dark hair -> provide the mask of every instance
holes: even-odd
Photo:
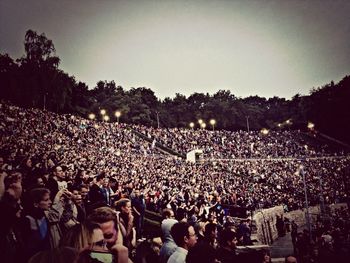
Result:
[[[89,189],[89,185],[85,184],[82,184],[77,187],[79,191],[81,191],[83,187],[84,188]]]
[[[115,203],[116,210],[119,211],[121,210],[121,208],[126,206],[127,204],[127,203],[131,202],[131,200],[127,198],[123,198],[119,200]]]
[[[204,236],[209,237],[210,237],[211,233],[217,229],[217,224],[213,223],[209,223],[205,225],[205,227]]]
[[[50,190],[46,188],[35,188],[31,190],[30,189],[29,196],[31,204],[39,203],[42,199],[45,194],[50,194]]]
[[[98,223],[98,224],[105,223],[109,221],[116,221],[117,219],[116,212],[112,209],[108,207],[100,207],[95,209],[94,209],[92,213],[89,215],[87,219],[91,222]]]
[[[96,180],[99,181],[105,178],[106,176],[104,172],[100,173],[100,174],[96,176]]]
[[[231,230],[229,229],[224,229],[220,234],[220,242],[221,246],[226,246],[227,244],[227,242],[231,241],[235,238],[237,238],[237,234]]]
[[[291,257],[295,258],[296,261],[294,262],[298,262],[295,256],[293,255],[287,255],[285,258],[285,263],[289,263],[288,258]]]
[[[173,225],[170,232],[175,242],[179,247],[183,245],[184,243],[184,236],[189,237],[189,229],[190,225],[186,222],[178,222]]]
[[[68,230],[60,241],[60,246],[63,247],[65,246],[74,248],[80,250],[90,245],[90,247],[92,242],[91,242],[94,230],[96,229],[100,229],[100,226],[96,223],[94,223],[87,221],[84,223],[75,225]]]
[[[261,252],[261,259],[265,259],[264,258],[266,255],[270,257],[270,261],[268,262],[272,262],[271,259],[270,251],[265,249],[264,248]]]
[[[165,219],[171,217],[172,212],[173,213],[172,209],[166,208],[164,210],[163,208],[162,214],[162,218]]]

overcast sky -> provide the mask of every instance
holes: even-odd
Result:
[[[214,93],[221,89],[229,90],[238,97],[253,95],[268,97],[276,96],[290,98],[297,93],[308,94],[310,89],[326,84],[333,80],[337,82],[350,73],[350,0],[274,0],[239,0],[221,1],[149,0],[145,1],[127,0],[123,1],[111,0],[22,0],[0,0],[0,53],[8,53],[13,59],[24,55],[23,41],[26,30],[31,29],[39,33],[45,33],[48,38],[53,40],[57,54],[61,60],[60,68],[92,88],[100,80],[113,80],[127,90],[133,87],[147,87],[152,89],[159,98],[174,97],[177,92],[188,96],[195,92]]]

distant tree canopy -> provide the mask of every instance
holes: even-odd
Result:
[[[0,85],[1,89],[0,98],[16,104],[22,107],[35,107],[61,113],[72,113],[87,117],[89,113],[94,113],[96,117],[101,120],[100,110],[104,108],[112,121],[116,121],[115,111],[121,111],[120,121],[156,127],[158,115],[161,127],[186,127],[193,121],[198,129],[197,119],[203,119],[207,124],[207,128],[212,129],[209,123],[210,118],[216,120],[215,129],[238,130],[259,130],[263,128],[274,129],[306,129],[307,121],[312,121],[315,125],[316,129],[338,139],[350,142],[350,76],[346,76],[337,84],[332,82],[321,87],[311,90],[309,95],[303,96],[296,94],[291,100],[275,97],[267,99],[263,97],[253,96],[245,98],[238,98],[228,90],[220,90],[212,95],[201,93],[195,93],[187,97],[181,94],[176,94],[174,98],[158,99],[150,88],[142,87],[133,88],[125,90],[113,81],[100,81],[90,90],[85,83],[78,81],[74,77],[59,69],[60,58],[56,56],[53,42],[43,34],[39,34],[32,30],[28,30],[25,35],[24,43],[25,53],[21,58],[14,60],[7,54],[0,54]]]

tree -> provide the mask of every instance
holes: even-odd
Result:
[[[1,97],[7,100],[14,100],[18,92],[17,87],[17,80],[18,66],[16,62],[7,54],[1,54],[0,52],[0,79],[1,93]]]
[[[52,86],[56,80],[60,59],[55,54],[55,49],[52,40],[47,39],[44,33],[38,35],[34,30],[29,30],[26,32],[24,45],[25,49],[25,55],[17,61],[20,63],[20,72],[19,89],[21,90],[22,96],[19,100],[23,106],[28,106],[39,107],[46,108],[46,97],[54,90],[58,89]]]

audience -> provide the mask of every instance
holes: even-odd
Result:
[[[242,245],[250,245],[250,222],[244,221],[239,225],[235,222],[228,228],[232,209],[237,208],[253,212],[258,209],[283,205],[285,212],[305,207],[302,177],[300,171],[304,171],[309,196],[309,205],[320,204],[320,196],[325,205],[349,201],[349,186],[350,157],[340,152],[333,153],[329,147],[312,143],[302,133],[293,131],[271,131],[267,136],[257,132],[172,129],[155,129],[143,126],[95,122],[71,115],[61,115],[36,109],[23,109],[4,103],[0,103],[0,210],[2,214],[0,251],[6,262],[25,262],[36,253],[44,251],[54,251],[59,245],[72,247],[81,251],[80,260],[90,260],[89,252],[102,249],[114,254],[116,262],[127,262],[137,246],[136,239],[143,236],[145,210],[157,214],[164,212],[164,219],[161,224],[164,244],[159,251],[155,250],[151,253],[153,257],[160,253],[160,262],[185,262],[187,251],[192,248],[188,258],[191,263],[204,248],[208,252],[207,263],[219,258],[224,263],[236,256],[235,248],[237,238]],[[319,252],[320,261],[336,253],[339,258],[343,253],[342,249],[349,240],[349,212],[339,210],[328,222],[320,219],[312,237]],[[291,225],[296,254],[305,261],[313,257],[307,233],[297,233],[297,229]],[[199,163],[191,163],[158,150],[157,143],[183,154],[195,148],[204,149],[204,159]],[[149,143],[137,135],[136,131],[146,135],[154,143]]]

